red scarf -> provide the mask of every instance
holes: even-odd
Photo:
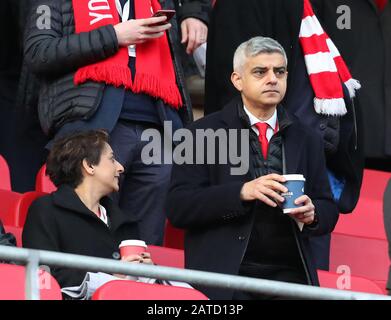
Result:
[[[128,65],[129,59],[128,52],[128,48],[122,46],[115,55],[108,58],[103,61],[80,68],[76,73],[74,80],[76,85],[83,83],[89,80],[106,83],[117,87],[122,86],[136,93],[142,92],[154,97],[162,99],[166,103],[176,108],[182,107],[182,99],[177,84],[166,33],[158,39],[151,39],[144,43],[136,45],[136,75],[132,83],[131,71]],[[116,8],[115,0],[103,0],[99,1],[87,0],[73,0],[76,33],[87,32],[109,24],[115,25],[119,23],[119,15]],[[157,0],[134,0],[136,19],[148,18],[152,15],[151,11],[155,12],[162,8]]]
[[[346,109],[341,81],[345,84],[349,91],[350,97],[355,97],[355,91],[362,87],[357,80],[353,79],[344,61],[335,45],[323,29],[313,11],[311,4],[309,0],[304,0],[304,9],[299,38],[303,51],[307,70],[313,90],[315,94],[314,104],[316,112],[320,114],[331,115],[344,115],[347,111]]]

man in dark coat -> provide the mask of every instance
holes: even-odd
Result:
[[[284,107],[292,114],[298,117],[301,122],[309,126],[319,133],[323,138],[326,156],[326,163],[334,198],[341,213],[351,213],[358,201],[361,185],[364,160],[360,144],[361,125],[356,116],[355,109],[346,89],[344,89],[347,114],[342,117],[327,116],[316,113],[314,107],[314,92],[311,85],[306,68],[303,51],[299,42],[299,35],[303,13],[303,0],[250,0],[246,1],[226,0],[217,2],[212,12],[209,26],[206,77],[206,101],[205,110],[207,114],[220,110],[225,104],[238,94],[230,82],[229,77],[232,71],[232,59],[235,48],[242,42],[257,35],[271,37],[281,43],[287,54],[289,62],[288,90],[283,102]],[[327,270],[329,265],[329,249],[330,235],[313,239],[314,251],[318,268]]]
[[[309,128],[301,124],[279,104],[285,95],[287,76],[287,62],[284,50],[277,42],[269,38],[255,37],[244,43],[236,50],[234,61],[234,71],[231,78],[234,85],[241,94],[241,98],[236,98],[225,106],[223,110],[205,117],[190,126],[197,152],[205,148],[204,159],[197,158],[197,164],[187,163],[174,165],[168,201],[168,217],[174,226],[185,229],[185,258],[186,268],[297,283],[317,285],[318,281],[309,245],[309,236],[326,234],[332,231],[338,218],[338,211],[332,198],[327,177],[321,138]],[[282,174],[303,174],[306,178],[304,195],[296,199],[297,208],[285,215],[279,205],[284,200],[279,193],[287,192]],[[262,299],[271,297],[224,289],[200,288],[203,292],[213,299]],[[236,175],[232,171],[235,167],[233,159],[224,159],[216,164],[209,161],[212,153],[217,160],[224,154],[230,154],[234,146],[241,150],[243,161],[247,163],[249,170]],[[219,134],[219,142],[212,147],[198,144],[196,134],[205,129]],[[226,145],[220,136],[229,133],[230,139]],[[238,134],[236,143],[232,138],[233,128]]]
[[[378,169],[391,171],[391,35],[391,4],[389,0],[312,0],[318,16],[327,31],[343,55],[354,77],[360,80],[362,87],[355,101],[358,109],[362,115],[363,123],[364,153],[369,166]]]

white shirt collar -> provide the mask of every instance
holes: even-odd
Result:
[[[99,218],[107,225],[108,225],[108,221],[106,209],[100,204],[99,205],[100,216]]]
[[[276,109],[271,118],[270,117],[267,121],[263,121],[259,119],[254,115],[243,105],[244,110],[249,118],[251,127],[255,131],[258,136],[259,134],[258,130],[255,125],[255,124],[259,122],[266,122],[269,126],[267,136],[268,140],[270,140],[270,139],[273,134],[275,129],[276,129],[277,119],[277,109]]]

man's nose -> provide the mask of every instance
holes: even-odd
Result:
[[[277,82],[277,78],[273,70],[269,70],[269,71],[267,75],[268,79],[267,77],[269,83],[276,84]]]

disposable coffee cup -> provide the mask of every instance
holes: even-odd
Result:
[[[125,257],[131,255],[139,255],[144,252],[146,251],[147,247],[146,243],[144,241],[140,240],[123,240],[119,246],[121,257]]]
[[[303,175],[299,174],[290,174],[286,175],[283,175],[287,181],[283,185],[289,190],[286,192],[280,195],[286,199],[282,204],[283,213],[290,213],[294,209],[299,207],[302,205],[297,205],[293,202],[301,196],[304,195],[304,191],[305,179]]]

